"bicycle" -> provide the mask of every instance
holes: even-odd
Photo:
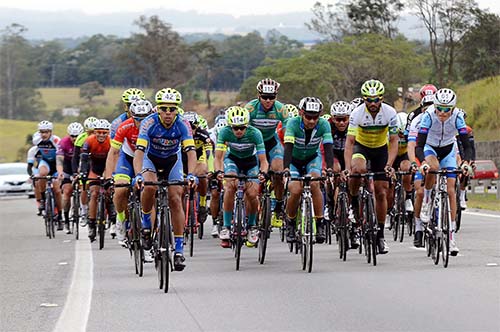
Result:
[[[183,186],[189,183],[185,181],[175,181],[162,180],[158,181],[145,181],[142,186],[158,186],[157,190],[155,206],[156,216],[156,224],[154,228],[153,240],[153,244],[155,268],[157,271],[159,289],[163,289],[165,293],[168,293],[169,288],[170,272],[174,271],[174,267],[173,254],[175,250],[174,245],[174,239],[173,228],[171,222],[171,217],[170,208],[168,204],[168,187],[178,185]]]
[[[403,171],[397,171],[393,174],[395,174],[396,178],[394,189],[393,209],[390,215],[390,222],[393,234],[394,241],[403,242],[404,236],[404,230],[406,221],[409,217],[407,213],[405,208],[405,204],[404,189],[402,183],[402,176],[411,174],[411,172]]]
[[[86,182],[93,181],[98,181],[97,185],[99,186],[99,190],[97,202],[97,212],[96,217],[97,227],[97,231],[99,238],[99,250],[102,250],[104,248],[105,236],[105,232],[107,221],[106,204],[106,191],[104,183],[106,180],[101,176],[94,178],[86,178]],[[107,211],[109,213],[111,212]]]
[[[80,208],[80,198],[81,192],[80,185],[80,181],[78,177],[76,177],[73,181],[72,185],[73,189],[71,198],[72,220],[71,232],[75,234],[75,239],[79,241],[79,230]]]
[[[443,267],[446,268],[449,262],[450,246],[450,238],[451,234],[450,225],[451,216],[449,196],[447,190],[447,174],[461,174],[463,170],[459,169],[452,170],[443,169],[436,171],[429,171],[430,174],[436,174],[437,179],[436,180],[437,192],[434,188],[431,195],[431,206],[430,221],[429,225],[424,225],[424,240],[427,250],[427,255],[432,257],[435,265],[439,265],[440,253],[442,258]]]
[[[272,184],[269,175],[265,182],[260,184],[259,203],[259,207],[257,220],[259,231],[259,236],[258,245],[259,253],[258,260],[260,264],[264,264],[266,254],[268,238],[270,237],[271,227],[271,196]],[[272,174],[271,170],[268,175]]]
[[[184,240],[184,244],[189,243],[189,249],[190,257],[192,257],[194,253],[194,234],[198,232],[198,237],[201,239],[203,235],[202,233],[203,225],[201,228],[198,221],[197,210],[197,203],[195,199],[195,187],[190,187],[185,196],[185,217]]]
[[[32,176],[33,183],[35,186],[35,182],[39,180],[47,180],[46,185],[45,194],[44,211],[43,216],[45,224],[46,236],[50,239],[55,238],[55,223],[57,222],[56,217],[55,208],[56,210],[55,202],[55,198],[53,190],[53,180],[55,177],[48,175],[46,176]]]
[[[347,181],[341,181],[339,185],[339,190],[334,208],[333,218],[334,224],[334,228],[338,245],[339,254],[339,258],[346,262],[347,252],[349,249],[349,234],[351,230],[351,223],[349,217],[349,202],[347,188]],[[340,175],[335,174],[336,177]]]
[[[130,227],[127,233],[127,246],[129,249],[131,255],[134,259],[135,272],[139,277],[143,277],[144,251],[141,245],[141,213],[140,194],[134,185],[123,183],[125,184],[115,184],[113,188],[118,188],[122,187],[129,188],[128,207],[127,205]],[[140,186],[142,181],[137,181]],[[121,226],[125,228],[125,225]]]
[[[360,237],[364,250],[367,262],[368,264],[372,263],[375,267],[377,263],[376,255],[377,257],[377,239],[378,225],[375,210],[373,191],[373,181],[375,175],[386,175],[386,172],[369,172],[361,174],[351,174],[350,177],[358,177],[365,180],[361,182],[360,189],[359,213],[361,229]],[[361,245],[359,248],[361,254]]]
[[[246,238],[245,238],[247,230],[247,221],[245,209],[244,204],[244,195],[246,182],[252,179],[258,179],[258,176],[235,175],[229,174],[224,176],[224,178],[230,178],[238,180],[237,189],[235,195],[236,197],[233,214],[235,222],[232,223],[231,230],[231,235],[230,239],[232,247],[235,253],[236,265],[236,270],[239,270],[240,266],[241,249]]]
[[[309,174],[298,177],[290,177],[289,181],[301,181],[303,184],[302,192],[299,204],[299,208],[296,220],[297,222],[296,233],[296,251],[299,250],[301,254],[301,260],[302,270],[307,270],[309,274],[312,272],[313,260],[313,246],[315,242],[316,228],[315,220],[313,216],[313,212],[312,195],[310,186],[311,182],[318,181],[324,181],[326,177],[313,177]],[[288,180],[286,186],[288,189]]]

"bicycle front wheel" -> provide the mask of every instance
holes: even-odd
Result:
[[[441,249],[443,266],[445,269],[448,265],[449,260],[450,242],[450,235],[451,237],[450,228],[450,222],[449,215],[450,217],[449,206],[449,202],[448,195],[444,194],[442,199],[441,216],[442,230],[441,234],[442,250]]]
[[[270,203],[270,197],[264,193],[261,200],[260,209],[258,217],[259,217],[259,243],[258,241],[259,255],[258,260],[260,264],[263,264],[265,260],[267,245],[269,234],[271,214]]]
[[[72,196],[72,231],[75,235],[75,239],[78,240],[79,238],[79,227],[80,199],[78,194],[75,189],[74,192]]]
[[[189,207],[188,211],[189,215],[188,214],[189,232],[189,249],[190,257],[192,257],[194,253],[194,235],[196,228],[196,223],[194,207],[194,200],[190,200],[189,203]]]
[[[55,232],[54,211],[54,205],[53,201],[54,201],[52,192],[48,191],[46,194],[46,198],[45,215],[46,224],[47,232],[49,239],[51,239],[55,237]]]
[[[164,240],[165,248],[161,248],[162,256],[162,260],[164,276],[164,292],[168,294],[169,286],[169,281],[170,273],[172,270],[173,261],[172,263],[172,249],[174,238],[173,239],[172,227],[170,221],[170,213],[167,208],[164,213],[164,227],[165,231],[164,236]]]

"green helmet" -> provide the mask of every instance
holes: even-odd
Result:
[[[284,106],[284,110],[288,117],[291,118],[298,116],[298,110],[296,106],[292,104],[285,104]]]
[[[327,113],[326,113],[321,116],[321,117],[326,120],[327,120],[328,122],[331,117],[331,115]]]
[[[229,126],[245,126],[249,124],[250,118],[248,110],[239,106],[233,106],[228,108],[226,112],[227,120]]]
[[[125,90],[122,95],[122,100],[125,104],[126,103],[130,104],[139,99],[145,99],[145,95],[143,91],[139,89],[135,88],[130,88],[126,90]]]
[[[381,96],[385,94],[385,89],[383,83],[378,80],[372,79],[363,83],[362,87],[361,88],[361,93],[363,97],[377,96]]]
[[[182,98],[181,93],[176,90],[172,88],[165,88],[158,91],[155,96],[155,100],[156,104],[166,104],[168,103],[180,105],[182,102]]]
[[[199,121],[198,123],[200,128],[203,129],[207,130],[208,128],[208,123],[206,119],[201,115],[198,115],[198,121]]]
[[[86,119],[85,119],[84,123],[84,127],[86,131],[93,130],[95,127],[95,125],[98,120],[96,117],[91,116]]]
[[[177,108],[177,113],[181,115],[182,115],[186,112],[180,107]]]

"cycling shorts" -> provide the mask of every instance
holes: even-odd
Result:
[[[225,174],[243,174],[249,176],[258,176],[260,170],[256,156],[252,156],[248,158],[238,158],[231,155],[227,154],[224,159],[224,170]],[[258,183],[260,181],[257,179],[253,179],[248,181],[250,181]]]
[[[429,145],[425,143],[424,149],[424,153],[425,157],[432,155],[438,159],[440,168],[443,169],[453,170],[457,168],[456,154],[456,150],[454,144],[449,145],[444,147],[436,148]],[[451,173],[446,176],[452,178],[456,178],[456,174]]]
[[[306,160],[299,160],[292,158],[290,166],[290,173],[291,177],[299,177],[304,175],[309,174],[313,176],[321,176],[322,158],[321,154],[317,153],[316,155],[311,157]]]
[[[276,134],[269,140],[264,142],[266,151],[266,156],[269,163],[270,165],[274,159],[283,159],[284,152],[284,148],[277,134]]]
[[[372,172],[383,172],[388,160],[388,149],[387,144],[381,147],[375,148],[370,148],[360,144],[356,141],[353,148],[353,152],[352,159],[359,158],[365,159],[367,163],[367,168]],[[389,181],[389,178],[384,174],[379,175],[375,175],[373,180],[385,181]]]
[[[133,157],[120,150],[118,159],[113,177],[115,181],[118,180],[124,180],[128,182],[126,183],[130,183],[130,181],[135,175],[133,167]]]
[[[183,169],[181,153],[179,150],[179,152],[166,158],[159,158],[149,154],[148,155],[144,155],[142,172],[149,171],[157,173],[159,179],[166,179],[169,181],[183,181]]]
[[[55,161],[51,162],[49,162],[45,160],[41,159],[38,165],[38,169],[44,167],[48,169],[48,174],[53,176],[57,176],[56,162]]]

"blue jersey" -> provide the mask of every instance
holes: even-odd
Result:
[[[127,120],[128,118],[128,117],[127,113],[122,113],[122,114],[113,120],[110,127],[110,138],[113,139],[114,139],[117,130],[121,123]]]
[[[433,105],[431,105],[424,114],[420,123],[419,133],[427,134],[427,138],[426,143],[431,146],[436,147],[443,147],[455,143],[457,132],[460,134],[467,134],[467,130],[465,121],[463,117],[463,113],[457,111],[457,109],[454,109],[451,116],[443,122],[439,119]]]
[[[136,148],[140,150],[159,158],[166,158],[172,155],[179,153],[182,147],[185,152],[195,148],[191,127],[184,122],[182,117],[178,116],[175,118],[173,124],[168,128],[165,127],[160,118],[158,113],[154,113],[144,119],[141,123],[139,134],[136,144]]]

